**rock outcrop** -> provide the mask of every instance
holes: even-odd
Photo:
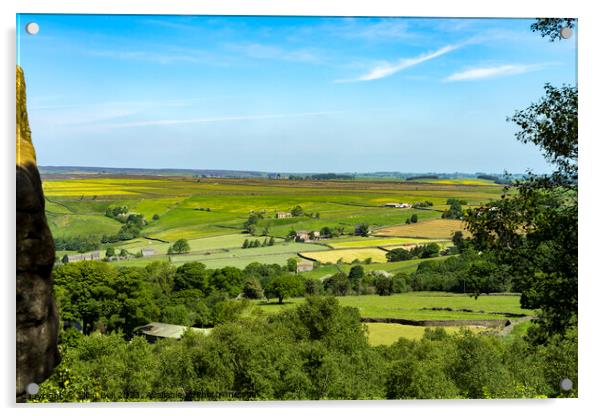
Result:
[[[57,346],[58,318],[53,295],[53,286],[51,274],[55,256],[54,242],[45,218],[45,203],[40,176],[36,164],[36,158],[27,116],[25,83],[22,69],[17,66],[16,89],[16,244],[16,393],[17,401],[25,400],[27,386],[31,383],[39,384],[48,377],[60,360]]]

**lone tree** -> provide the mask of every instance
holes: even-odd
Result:
[[[382,275],[378,275],[375,279],[374,283],[376,292],[380,296],[390,296],[393,292],[393,280],[389,277]]]
[[[324,284],[325,288],[333,295],[338,296],[345,296],[349,291],[351,287],[350,282],[347,276],[343,273],[338,273],[324,280]]]
[[[286,241],[294,241],[296,238],[297,234],[295,230],[293,229],[291,229],[288,233],[286,237],[285,238]]]
[[[448,201],[450,202],[449,206],[449,209],[443,212],[442,217],[442,218],[447,219],[463,219],[464,215],[464,213],[460,201],[456,199],[452,199]]]
[[[243,289],[243,294],[245,298],[252,299],[259,299],[263,298],[263,290],[261,285],[259,281],[255,278],[249,278],[245,283]]]
[[[386,257],[388,262],[395,262],[409,260],[413,258],[413,256],[411,252],[410,251],[403,248],[398,248],[391,250],[386,253]]]
[[[290,272],[296,272],[297,270],[297,259],[295,258],[291,258],[287,259],[287,270]]]
[[[111,257],[115,256],[115,249],[111,246],[107,248],[105,254],[106,257]]]
[[[304,215],[304,211],[302,207],[298,205],[291,209],[291,211],[290,212],[293,217],[297,217],[302,216]]]
[[[458,252],[463,252],[466,246],[464,237],[462,231],[455,231],[452,237],[452,241],[455,247],[457,248]]]
[[[265,288],[265,296],[269,299],[274,297],[278,299],[278,303],[282,305],[284,298],[296,296],[303,294],[305,289],[302,279],[293,275],[287,274],[275,278],[268,283]]]
[[[351,288],[359,295],[360,290],[361,286],[361,282],[365,275],[364,268],[360,265],[354,265],[350,270],[348,278],[350,282]]]
[[[416,223],[418,222],[418,218],[417,214],[413,214],[410,219],[411,223]]]
[[[356,234],[362,236],[366,237],[369,235],[370,231],[369,225],[364,223],[356,226]]]
[[[168,250],[168,254],[182,254],[187,253],[190,251],[190,247],[188,242],[184,239],[178,239]]]
[[[365,275],[364,268],[360,265],[355,265],[350,269],[349,276],[349,280],[353,281],[356,280],[361,280],[364,276]]]
[[[436,243],[428,243],[422,247],[422,252],[420,253],[420,257],[423,258],[428,258],[437,257],[439,254],[440,250],[440,246]]]
[[[332,238],[333,234],[333,233],[330,227],[326,226],[324,227],[322,227],[320,231],[320,234],[322,238]]]

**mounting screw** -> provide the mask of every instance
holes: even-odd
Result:
[[[572,35],[573,32],[571,28],[569,27],[565,27],[560,30],[560,34],[561,38],[565,39],[569,39]]]
[[[31,383],[26,386],[26,390],[27,394],[31,395],[35,395],[38,394],[39,390],[39,385],[35,383]]]
[[[566,378],[562,380],[561,379],[560,386],[561,390],[568,391],[572,389],[573,387],[573,383],[570,379]]]
[[[28,34],[33,35],[37,35],[40,29],[40,28],[38,24],[34,22],[30,22],[26,24],[25,29]]]

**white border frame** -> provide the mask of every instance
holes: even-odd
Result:
[[[385,1],[331,0],[204,0],[174,2],[166,0],[58,0],[52,1],[22,0],[15,4],[5,0],[0,4],[3,35],[1,114],[5,133],[1,152],[3,157],[2,178],[4,184],[0,206],[1,229],[7,230],[0,240],[0,253],[5,272],[2,276],[3,288],[4,336],[1,343],[3,376],[1,385],[2,403],[12,413],[16,411],[49,414],[81,414],[82,405],[40,406],[15,406],[14,401],[15,306],[14,259],[15,195],[13,165],[15,154],[13,137],[15,133],[14,79],[15,63],[15,13],[163,14],[250,15],[363,16],[494,17],[575,17],[579,19],[579,58],[578,75],[580,91],[579,113],[581,153],[579,162],[581,174],[580,219],[580,290],[579,399],[566,400],[418,401],[388,402],[384,401],[211,403],[155,403],[122,405],[94,404],[84,406],[86,410],[99,415],[106,414],[108,406],[137,413],[163,415],[167,407],[175,412],[196,413],[211,410],[234,412],[244,411],[246,416],[271,414],[304,415],[311,413],[343,412],[352,415],[363,415],[373,407],[380,413],[397,414],[404,412],[437,413],[447,416],[477,414],[505,415],[517,412],[556,414],[579,413],[589,414],[596,408],[600,381],[599,326],[596,322],[601,285],[595,262],[599,249],[595,243],[600,235],[598,199],[600,171],[597,167],[600,144],[595,140],[599,138],[599,99],[602,95],[599,81],[594,74],[602,74],[599,38],[602,16],[595,10],[595,1],[523,0],[488,1],[456,0]]]

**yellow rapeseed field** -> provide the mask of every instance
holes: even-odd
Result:
[[[344,263],[350,263],[356,260],[364,261],[369,258],[375,263],[383,263],[387,262],[386,255],[386,251],[376,248],[360,248],[358,249],[346,249],[332,250],[317,252],[309,252],[299,253],[303,256],[324,263],[337,263],[341,258]]]
[[[463,222],[459,220],[438,219],[428,220],[416,223],[396,226],[382,228],[375,231],[374,236],[399,237],[418,237],[436,239],[450,239],[455,231],[462,231],[466,237],[469,233],[464,228]]]

